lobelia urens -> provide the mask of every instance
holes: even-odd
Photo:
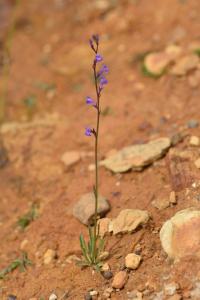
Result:
[[[92,266],[98,269],[101,264],[100,255],[104,247],[104,241],[99,235],[99,229],[97,225],[98,217],[98,206],[99,186],[98,161],[99,131],[100,117],[101,113],[100,100],[102,92],[105,86],[108,82],[105,76],[109,71],[108,67],[103,63],[103,57],[98,53],[99,47],[99,35],[93,35],[89,41],[90,46],[94,53],[94,59],[92,67],[93,68],[94,84],[95,84],[96,100],[95,100],[89,96],[86,97],[86,104],[94,108],[96,112],[96,128],[86,127],[85,131],[85,135],[89,137],[94,135],[95,141],[95,184],[93,188],[95,199],[94,227],[89,226],[89,240],[87,244],[82,234],[80,236],[80,243],[84,259],[81,263],[81,265],[86,266]]]

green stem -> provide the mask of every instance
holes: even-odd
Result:
[[[98,82],[96,70],[96,64],[94,64],[94,68],[93,66],[94,72],[95,85],[97,100],[97,120],[96,124],[95,143],[95,194],[95,206],[94,225],[94,247],[92,257],[93,257],[93,261],[95,264],[96,258],[97,241],[98,237],[97,228],[98,206],[99,186],[98,173],[98,151],[99,133],[100,113],[100,94],[98,90]]]

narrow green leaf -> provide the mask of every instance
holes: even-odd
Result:
[[[86,243],[82,234],[80,236],[80,244],[82,251],[83,255],[88,263],[91,263],[91,260],[89,255],[88,254],[88,249]]]

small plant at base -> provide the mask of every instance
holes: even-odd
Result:
[[[99,47],[99,36],[94,34],[90,40],[89,39],[90,46],[94,53],[95,57],[92,65],[96,95],[96,101],[92,98],[88,96],[86,98],[86,104],[92,107],[96,110],[97,117],[96,118],[96,128],[86,127],[85,131],[85,135],[89,137],[93,135],[95,139],[95,184],[93,188],[95,199],[94,227],[89,226],[89,240],[87,244],[82,234],[80,236],[80,244],[82,252],[84,258],[79,264],[83,266],[91,266],[98,270],[99,270],[101,266],[101,262],[100,255],[104,248],[104,240],[100,237],[99,233],[99,229],[97,225],[98,217],[98,199],[99,195],[98,162],[98,156],[99,128],[101,111],[100,102],[100,98],[104,87],[108,82],[105,76],[109,71],[108,67],[104,63],[97,71],[97,65],[103,61],[103,57],[98,53]]]
[[[0,279],[4,279],[7,274],[13,271],[18,268],[19,268],[20,271],[23,272],[25,271],[28,265],[32,265],[32,263],[28,258],[27,254],[24,252],[23,251],[22,257],[15,260],[8,265],[8,267],[7,267],[1,271],[0,272]]]
[[[33,221],[38,217],[37,206],[34,204],[33,204],[30,210],[26,214],[19,218],[17,223],[19,227],[23,230]]]

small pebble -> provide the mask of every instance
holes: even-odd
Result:
[[[106,260],[109,256],[110,255],[108,251],[105,251],[101,253],[99,257],[100,260],[102,261]]]
[[[141,261],[141,256],[133,253],[129,253],[125,258],[125,264],[126,268],[134,270],[137,269]]]
[[[87,293],[84,297],[85,300],[92,300],[92,295],[91,297],[90,293]]]
[[[190,141],[189,142],[191,146],[199,146],[200,145],[200,141],[199,137],[195,136],[191,136]]]
[[[194,120],[189,120],[187,123],[187,127],[190,128],[195,128],[199,126],[199,122],[198,121],[193,119]]]
[[[44,257],[44,264],[50,264],[56,257],[56,251],[52,249],[49,249],[45,252]]]
[[[110,271],[106,271],[102,272],[103,277],[108,280],[112,278],[113,277],[113,273]]]
[[[56,294],[53,293],[49,296],[49,300],[57,300],[58,298]]]
[[[171,191],[170,193],[169,200],[170,203],[175,204],[177,203],[177,199],[175,191]]]
[[[200,169],[200,158],[198,159],[194,162],[194,163],[197,168]]]
[[[103,272],[110,271],[110,267],[108,263],[104,263],[102,266],[101,271]]]
[[[93,290],[89,292],[90,294],[90,296],[97,296],[98,295],[98,291],[94,290]]]
[[[128,277],[126,272],[125,271],[121,271],[117,273],[116,273],[113,280],[112,285],[113,288],[118,289],[122,289],[125,285],[127,281]]]
[[[14,295],[8,295],[7,300],[17,300],[17,297]]]

